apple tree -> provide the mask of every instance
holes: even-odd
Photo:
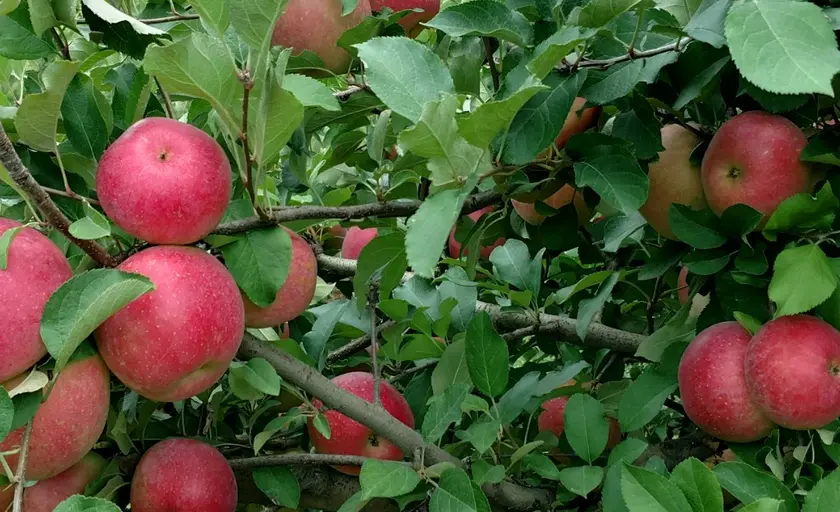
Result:
[[[377,511],[834,512],[840,500],[840,181],[838,6],[833,2],[773,0],[0,0],[0,511]]]

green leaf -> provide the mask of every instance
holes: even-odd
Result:
[[[769,288],[769,298],[777,304],[776,316],[792,315],[806,312],[827,300],[838,286],[838,277],[825,254],[816,243],[807,246],[795,247],[786,249],[779,254],[775,262],[773,275]]]
[[[340,111],[341,108],[338,101],[334,96],[331,90],[324,84],[314,79],[307,76],[296,74],[288,74],[283,77],[283,88],[292,93],[299,102],[305,107],[316,107],[331,111]]]
[[[107,46],[137,59],[141,59],[147,46],[164,38],[169,39],[171,36],[165,32],[152,26],[146,24],[122,12],[104,0],[82,0],[82,13],[91,31],[102,32],[102,42]]]
[[[565,433],[569,444],[578,456],[590,463],[594,462],[605,449],[609,435],[609,427],[604,415],[604,408],[600,402],[588,395],[578,393],[570,397],[564,412]]]
[[[454,468],[444,471],[440,478],[438,486],[432,495],[429,505],[429,512],[490,512],[490,507],[486,497],[471,481],[466,472],[459,468]]]
[[[441,95],[447,93],[454,93],[454,84],[444,63],[426,46],[411,39],[400,37],[378,37],[356,46],[366,69],[365,78],[367,83],[376,94],[391,110],[414,122],[420,120],[425,104],[438,100]]]
[[[275,162],[282,149],[289,141],[304,119],[304,107],[291,92],[280,86],[277,80],[272,80],[270,73],[263,86],[258,89],[259,100],[250,104],[249,115],[249,137],[253,144],[254,157],[258,165],[263,168]],[[282,69],[277,68],[276,73],[282,73]]]
[[[728,54],[711,63],[689,79],[685,86],[681,90],[679,95],[673,106],[674,110],[681,110],[692,101],[700,97],[702,92],[708,84],[718,80],[722,69],[730,62],[731,58]]]
[[[796,512],[800,509],[792,492],[779,480],[769,473],[763,472],[743,462],[725,462],[716,466],[713,470],[721,485],[725,489],[743,503],[748,504],[763,498],[781,499],[783,503],[780,512]]]
[[[273,396],[278,396],[280,393],[280,388],[281,380],[273,366],[269,362],[262,358],[255,358],[248,361],[244,367],[244,377],[251,386],[262,393]]]
[[[58,26],[58,22],[53,11],[52,5],[49,0],[28,0],[30,11],[30,16],[34,33],[38,36],[42,36],[44,32],[54,27]]]
[[[111,235],[111,226],[109,221],[102,213],[91,207],[86,200],[83,204],[85,216],[78,220],[72,223],[69,227],[70,234],[79,239],[84,240],[93,240],[109,236]]]
[[[482,459],[478,459],[473,461],[471,469],[473,476],[473,481],[478,485],[482,485],[485,483],[499,483],[505,477],[505,468],[501,465],[490,466],[487,462]]]
[[[0,16],[3,16],[13,11],[17,8],[20,3],[20,0],[0,0]]]
[[[43,73],[45,91],[38,94],[31,94],[24,97],[15,119],[15,127],[22,141],[34,149],[46,152],[54,152],[56,148],[56,130],[63,97],[70,83],[81,65],[77,62],[59,60],[50,64]]]
[[[494,268],[494,272],[499,279],[521,290],[530,290],[535,296],[539,293],[541,276],[541,265],[534,265],[542,260],[532,260],[527,245],[520,240],[512,239],[494,249],[490,256],[490,260]]]
[[[626,465],[621,468],[621,492],[629,511],[693,512],[686,498],[677,486],[655,472],[642,468]]]
[[[683,261],[691,273],[706,276],[716,274],[726,267],[731,259],[731,255],[723,249],[714,249],[712,250],[696,250],[684,257]]]
[[[604,477],[604,468],[596,466],[578,466],[564,469],[560,471],[559,478],[564,487],[573,493],[580,496],[585,497],[599,485],[600,485]]]
[[[576,46],[584,42],[596,34],[595,30],[582,30],[577,26],[565,26],[537,46],[530,61],[523,67],[515,69],[506,76],[505,83],[500,90],[500,94],[517,89],[528,71],[539,79],[546,77]]]
[[[424,24],[430,27],[436,28],[453,37],[474,36],[483,36],[492,37],[511,42],[519,46],[525,47],[530,46],[533,38],[533,27],[523,15],[494,0],[475,0],[470,2],[455,5],[443,10],[431,20]]]
[[[6,270],[8,263],[8,256],[10,247],[14,239],[17,235],[24,227],[13,227],[3,232],[2,236],[0,236],[0,270]]]
[[[722,512],[724,504],[719,482],[712,471],[699,460],[691,457],[678,464],[672,471],[671,481],[679,487],[686,497],[691,507],[694,512]]]
[[[468,427],[466,431],[461,431],[455,432],[458,438],[471,444],[479,454],[484,454],[496,441],[499,438],[501,426],[499,422],[493,419],[489,419],[486,421],[479,421],[472,424]]]
[[[754,231],[764,217],[762,213],[747,205],[743,204],[735,204],[724,211],[721,216],[720,223],[723,232],[732,238],[737,238],[742,237]]]
[[[771,215],[763,229],[763,234],[767,239],[776,241],[777,233],[799,233],[814,229],[821,230],[829,230],[835,218],[837,208],[840,207],[840,203],[832,190],[830,183],[826,183],[814,197],[807,193],[797,194],[784,200]],[[813,140],[805,149],[812,146]]]
[[[459,119],[459,130],[466,140],[474,146],[481,147],[489,145],[498,134],[509,126],[519,111],[535,94],[549,88],[531,75],[526,82],[515,93],[500,100],[491,100],[481,105],[467,117]],[[492,0],[485,0],[496,5],[502,5]],[[477,2],[472,2],[464,5],[470,5]]]
[[[590,326],[596,314],[603,309],[604,306],[611,296],[612,292],[620,277],[620,272],[613,272],[607,280],[599,286],[598,291],[594,297],[582,300],[579,305],[577,321],[575,328],[576,333],[581,340],[585,340]]]
[[[726,236],[721,233],[720,220],[708,209],[697,211],[687,206],[679,204],[672,204],[668,210],[669,223],[675,235],[682,241],[698,249],[712,249],[722,246],[727,240]]]
[[[754,85],[771,92],[785,94],[818,93],[833,95],[832,78],[840,69],[840,52],[830,23],[818,6],[810,3],[784,0],[736,0],[727,14],[725,25],[725,35],[732,56],[741,74]]]
[[[80,495],[74,495],[64,500],[55,508],[53,512],[120,512],[120,508],[113,503],[104,499],[92,497],[87,497]]]
[[[291,266],[292,250],[292,242],[289,233],[280,227],[274,227],[248,231],[235,241],[222,247],[225,263],[238,285],[257,306],[265,308],[274,302],[278,291],[286,281]]]
[[[695,39],[711,45],[716,48],[722,48],[726,43],[724,35],[724,20],[733,0],[703,0],[688,23],[685,27],[686,34]]]
[[[647,99],[640,95],[633,94],[630,99],[630,109],[622,112],[615,117],[611,135],[627,140],[633,143],[637,157],[644,160],[653,159],[659,152],[664,150],[661,141],[661,123],[656,117],[653,109]]]
[[[696,317],[690,317],[690,305],[686,305],[679,310],[677,314],[666,323],[645,339],[639,346],[635,354],[638,357],[642,357],[650,361],[656,362],[660,361],[665,350],[674,343],[683,342],[689,342],[694,338],[696,331]]]
[[[0,385],[0,441],[6,438],[11,431],[15,413],[14,405],[6,390]]]
[[[590,0],[579,12],[577,21],[577,25],[584,27],[595,28],[601,28],[608,24],[622,14],[636,6],[642,0]]]
[[[840,141],[840,137],[832,131],[822,131],[809,139],[805,148],[801,151],[800,156],[801,161],[822,163],[834,166],[840,166],[840,154],[838,154],[838,141]]]
[[[605,70],[594,70],[589,72],[581,93],[587,100],[600,105],[609,103],[630,94],[638,83],[642,81],[646,60],[642,59],[615,65]]]
[[[222,120],[229,134],[238,137],[240,126],[242,87],[236,77],[236,68],[229,51],[222,41],[207,35],[194,32],[190,36],[164,47],[154,46],[147,50],[144,62],[144,69],[150,74],[156,76],[169,94],[179,94],[208,101]]]
[[[467,384],[461,383],[456,383],[447,388],[443,394],[435,396],[431,399],[421,429],[423,436],[428,442],[435,443],[445,434],[451,424],[460,421],[462,415],[461,404],[469,393],[470,388]]]
[[[622,152],[611,155],[602,155],[574,163],[575,177],[575,182],[578,187],[589,186],[599,194],[603,200],[615,208],[629,215],[637,211],[647,200],[649,185],[648,177],[641,168],[635,158]]]
[[[509,355],[506,341],[497,333],[487,312],[482,311],[477,313],[470,322],[466,334],[466,345],[465,349],[467,365],[472,381],[481,392],[490,397],[495,397],[501,394],[506,389],[508,381],[509,363],[508,359]]]
[[[198,13],[204,23],[208,25],[216,31],[216,35],[222,36],[228,27],[230,22],[229,6],[227,0],[192,0],[190,4]]]
[[[465,331],[476,310],[475,307],[477,301],[478,293],[477,287],[461,284],[469,281],[465,270],[460,267],[451,267],[444,275],[444,280],[438,287],[442,299],[453,298],[458,302],[451,313],[451,321],[453,326],[460,332]]]
[[[656,372],[655,368],[650,368],[641,374],[639,378],[631,383],[621,399],[618,412],[618,418],[623,432],[630,432],[643,427],[652,420],[660,412],[667,397],[677,389],[678,385],[674,376],[664,376]]]
[[[0,16],[0,56],[16,60],[35,60],[57,54],[54,47],[43,38],[37,37],[33,32],[28,3],[20,2],[13,11],[4,16]]]
[[[783,501],[769,498],[763,498],[739,508],[739,512],[779,512],[782,502]],[[827,510],[834,510],[833,509],[824,509]]]
[[[296,477],[288,467],[280,466],[271,467],[257,468],[252,470],[252,475],[254,482],[260,490],[268,496],[275,504],[291,508],[297,508],[299,504],[301,492],[299,484]]]
[[[802,512],[829,512],[835,510],[840,502],[840,470],[835,470],[818,482],[808,493],[805,498]]]
[[[666,11],[674,16],[681,26],[685,26],[692,17],[700,4],[700,0],[654,0],[657,7]]]
[[[272,35],[274,26],[286,7],[287,0],[252,0],[248,2],[230,2],[230,21],[241,39],[259,52]]]
[[[471,387],[472,383],[467,365],[466,356],[465,340],[462,338],[454,341],[447,346],[444,352],[434,370],[431,378],[432,388],[435,395],[440,395],[451,386],[457,384],[466,384]]]
[[[362,249],[358,259],[357,270],[353,280],[354,290],[360,310],[366,305],[368,292],[372,281],[377,281],[381,298],[389,297],[391,293],[399,284],[407,268],[407,263],[405,249],[405,237],[403,232],[396,232],[386,235],[376,237]]]
[[[607,466],[611,466],[625,462],[632,465],[638,458],[642,456],[649,446],[645,441],[638,439],[629,437],[620,443],[610,451],[608,459]]]
[[[350,301],[334,301],[323,306],[325,309],[323,313],[319,315],[311,330],[304,335],[303,346],[308,356],[318,363],[318,368],[323,368],[325,361],[325,350],[326,344],[346,310],[350,305]]]
[[[423,202],[418,210],[407,222],[406,251],[408,262],[417,275],[427,278],[432,278],[443,248],[458,217],[471,187],[465,187],[461,190],[451,189],[445,190],[430,197]]]
[[[367,459],[362,466],[359,478],[362,491],[362,499],[368,499],[380,497],[385,498],[392,498],[406,494],[414,490],[420,482],[420,477],[410,466],[398,462]]]
[[[111,269],[94,269],[75,276],[65,283],[55,291],[45,305],[40,328],[41,336],[49,352],[56,360],[56,371],[60,371],[67,363],[75,350],[105,320],[145,293],[154,289],[152,282],[144,276]]]

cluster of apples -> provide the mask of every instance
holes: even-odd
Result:
[[[727,441],[741,443],[756,441],[770,434],[777,425],[794,430],[819,429],[840,417],[840,332],[819,318],[807,315],[783,316],[768,322],[753,336],[737,322],[723,322],[705,329],[690,343],[681,360],[678,374],[680,394],[687,415],[700,429],[717,438]]]

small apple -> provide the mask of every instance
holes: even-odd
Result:
[[[225,267],[208,253],[192,247],[158,246],[141,251],[125,260],[117,269],[144,275],[151,280],[156,288],[131,303],[104,322],[95,332],[100,351],[109,368],[126,386],[148,399],[165,402],[189,398],[209,388],[224,374],[240,345],[244,329],[244,306],[238,287]]]
[[[455,235],[456,230],[454,227],[450,234],[448,246],[450,256],[453,258],[457,258],[468,255],[469,251],[465,250],[463,256],[461,253],[461,243],[456,240]],[[505,238],[501,237],[489,245],[481,247],[480,252],[481,258],[487,259],[495,248],[502,245],[506,242]],[[494,206],[489,206],[471,213],[467,216],[474,222],[477,222],[482,216],[494,210]]]
[[[26,480],[44,480],[64,472],[82,459],[93,447],[104,430],[109,408],[110,376],[103,361],[90,348],[87,354],[80,350],[75,357],[59,374],[46,401],[39,406],[33,421],[26,472]],[[0,445],[0,452],[7,452],[19,447],[23,437],[24,426],[12,432]],[[5,455],[6,462],[13,468],[17,466],[18,454]],[[3,385],[6,390],[13,389],[25,376],[19,377]]]
[[[261,308],[254,304],[244,293],[242,294],[245,310],[245,326],[255,328],[274,327],[294,319],[301,315],[308,307],[314,295],[317,282],[317,261],[311,248],[305,240],[291,230],[284,228],[289,233],[292,243],[291,263],[286,280],[277,292],[274,302],[265,308]]]
[[[378,228],[370,228],[362,229],[354,225],[346,232],[342,246],[341,253],[342,258],[348,259],[357,260],[365,246],[378,236]]]
[[[4,382],[24,372],[48,352],[40,337],[40,325],[43,309],[50,296],[66,281],[72,277],[72,271],[62,251],[48,238],[32,228],[24,228],[16,234],[9,248],[6,268],[0,271],[0,304],[4,305],[0,310],[0,323],[3,327],[0,331],[0,382]],[[20,223],[0,217],[0,235],[10,229],[21,227]]]
[[[308,433],[317,452],[332,454],[357,455],[384,460],[403,460],[404,453],[390,441],[377,435],[369,428],[334,410],[329,410],[323,413],[329,423],[331,434],[330,440],[321,435],[314,426],[312,418],[308,423]],[[380,384],[380,396],[382,407],[395,418],[409,427],[414,429],[414,419],[413,414],[405,398],[389,382],[382,380]],[[373,402],[373,375],[365,372],[352,372],[339,375],[331,380],[336,386],[368,402]],[[335,468],[346,474],[358,475],[361,469],[357,467],[341,466]],[[323,404],[319,399],[312,402],[319,410]]]
[[[232,178],[230,164],[223,150],[216,141],[204,132],[188,124],[165,118],[148,118],[135,123],[106,150],[99,163],[96,179],[98,197],[108,217],[129,234],[153,244],[191,244],[209,234],[222,218],[231,198]]]
[[[708,204],[715,213],[720,215],[728,208],[739,203],[747,205],[764,214],[766,219],[782,201],[798,193],[809,192],[812,183],[810,166],[800,160],[800,153],[807,143],[804,133],[794,123],[783,117],[759,111],[749,111],[736,116],[724,123],[714,136],[704,156],[701,169],[703,187]]]
[[[63,472],[51,478],[40,481],[34,485],[25,489],[23,499],[23,512],[51,512],[63,501],[76,494],[83,494],[87,485],[98,478],[107,465],[107,461],[101,456],[94,452],[90,452],[74,465]]]
[[[132,477],[130,499],[132,512],[159,512],[166,511],[189,512],[234,512],[237,506],[238,492],[235,476],[225,457],[214,446],[192,439],[173,438],[159,442],[143,455]]]
[[[423,12],[417,12],[409,14],[400,19],[399,23],[402,25],[409,37],[416,37],[423,28],[419,23],[429,21],[439,12],[441,0],[370,0],[372,10],[375,12],[381,11],[385,6],[396,12],[411,9],[423,9]]]
[[[560,437],[565,431],[565,421],[564,419],[565,409],[570,397],[566,396],[552,398],[542,404],[543,411],[538,418],[538,431],[551,431],[556,437]],[[616,419],[608,416],[607,420],[609,427],[609,435],[607,445],[608,449],[612,448],[621,442],[622,436],[620,425]]]
[[[661,130],[661,139],[664,150],[659,153],[659,160],[649,165],[648,175],[650,182],[648,197],[645,203],[639,210],[651,226],[662,236],[673,240],[677,239],[670,226],[668,212],[672,204],[679,204],[687,206],[694,210],[703,210],[707,205],[704,194],[699,165],[693,165],[689,158],[701,141],[692,131],[679,125],[672,124],[663,126]]]
[[[361,23],[371,12],[370,0],[359,0],[355,10],[346,16],[342,16],[342,0],[289,0],[284,12],[278,20],[273,33],[272,44],[294,49],[295,56],[306,50],[312,51],[320,57],[326,68],[333,73],[342,74],[347,72],[351,61],[351,55],[337,44],[343,33]]]
[[[748,393],[744,367],[750,341],[750,333],[736,322],[724,322],[712,326],[699,333],[687,348],[681,359],[678,372],[679,389],[686,414],[700,429],[715,437],[726,441],[744,443],[755,441],[767,436],[776,427]]]
[[[584,199],[582,190],[578,190],[567,184],[562,187],[555,193],[547,198],[542,200],[545,204],[555,209],[559,209],[573,202],[578,215],[578,220],[581,225],[585,224],[589,219],[589,209]],[[540,225],[545,221],[546,217],[538,213],[534,202],[527,202],[515,200],[511,200],[511,204],[522,219],[526,222],[533,225]]]
[[[755,334],[747,349],[745,364],[746,383],[753,400],[771,420],[784,427],[796,430],[819,429],[840,416],[840,332],[824,321],[815,317],[804,315],[782,316],[767,323]]]

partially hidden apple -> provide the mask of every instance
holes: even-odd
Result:
[[[51,512],[63,501],[76,494],[83,494],[87,485],[98,478],[107,465],[107,461],[101,456],[94,452],[90,452],[74,465],[63,472],[51,478],[40,481],[34,485],[25,489],[23,497],[23,512]]]
[[[315,427],[311,417],[308,423],[308,433],[317,452],[331,454],[357,455],[384,460],[403,460],[404,453],[390,441],[377,435],[369,428],[334,410],[327,410],[324,414],[330,427],[330,439],[325,438]],[[414,429],[414,416],[405,398],[389,382],[382,380],[380,384],[380,399],[383,408],[396,419],[409,427]],[[368,402],[373,402],[373,375],[365,372],[350,372],[338,376],[332,379],[332,384]],[[335,468],[346,474],[359,475],[360,467],[340,466]],[[312,402],[319,410],[323,405],[319,399]]]
[[[206,133],[188,124],[165,118],[146,118],[134,124],[107,149],[100,160],[96,176],[97,192],[103,208],[111,220],[130,235],[154,244],[191,244],[209,234],[222,218],[231,198],[232,178],[230,164],[220,145]]]
[[[374,12],[380,12],[385,6],[396,12],[412,9],[421,9],[424,11],[411,13],[400,19],[399,23],[402,25],[409,37],[416,37],[423,28],[419,23],[429,21],[439,12],[441,0],[370,0],[371,7]]]
[[[347,230],[342,244],[341,253],[342,258],[348,259],[357,260],[365,246],[378,236],[378,228],[366,228],[364,229],[354,226]]]
[[[702,184],[700,166],[692,164],[690,156],[701,141],[692,131],[679,125],[672,124],[663,126],[661,130],[661,139],[664,150],[660,152],[658,161],[649,165],[648,175],[650,183],[648,198],[639,211],[656,231],[664,237],[673,240],[677,239],[669,223],[669,209],[673,203],[687,206],[694,210],[703,210],[707,206]]]
[[[0,382],[4,382],[24,372],[48,352],[40,336],[40,324],[44,306],[52,294],[66,281],[72,277],[72,271],[63,253],[50,239],[33,229],[26,227],[17,232],[8,249],[6,269],[0,270],[0,304],[4,305],[0,310],[0,359]],[[22,227],[21,223],[0,217],[0,235],[11,229]]]
[[[706,198],[710,207],[719,216],[728,208],[739,203],[747,205],[764,214],[766,219],[782,201],[798,193],[809,192],[812,185],[812,174],[808,164],[800,160],[800,153],[807,143],[804,133],[791,121],[783,117],[759,111],[751,111],[737,115],[723,124],[713,137],[702,161],[702,182]]]
[[[82,459],[93,447],[104,430],[109,408],[110,375],[102,359],[93,352],[92,348],[87,347],[87,351],[80,349],[73,360],[59,373],[47,400],[39,406],[33,421],[26,471],[26,480],[44,480],[64,472]],[[19,447],[23,438],[24,426],[12,432],[0,445],[0,452],[7,452]],[[17,467],[18,453],[5,456],[10,467]],[[3,385],[7,391],[16,387],[23,375]]]
[[[685,351],[680,362],[678,373],[680,394],[686,414],[700,429],[715,437],[726,441],[743,443],[755,441],[767,436],[775,427],[773,422],[750,396],[744,369],[751,336],[749,332],[736,322],[722,322],[706,329],[697,335]]]
[[[684,305],[688,303],[690,295],[690,288],[687,279],[689,272],[688,267],[682,267],[679,273],[677,283],[678,288],[677,291],[680,303]],[[699,317],[700,314],[711,301],[709,294],[702,295],[698,293],[694,295],[689,315],[693,317]]]
[[[556,437],[560,437],[565,431],[565,409],[570,397],[566,396],[562,396],[548,400],[542,404],[542,411],[538,419],[538,432],[549,431],[553,433]],[[607,445],[608,450],[621,443],[622,435],[620,425],[616,419],[608,416],[607,420],[609,428],[609,433]]]
[[[777,318],[765,324],[754,336],[747,349],[745,365],[746,381],[751,397],[770,419],[784,427],[795,430],[820,429],[840,416],[840,332],[823,320],[807,315],[796,315]]]
[[[275,327],[296,318],[306,310],[313,298],[317,282],[317,261],[311,248],[305,240],[291,230],[284,228],[290,234],[292,245],[291,264],[285,281],[276,294],[274,302],[265,308],[261,308],[256,305],[243,293],[243,298],[245,309],[245,326],[254,328]]]
[[[450,233],[448,245],[449,253],[452,258],[458,258],[469,254],[469,249],[465,250],[461,255],[461,244],[455,237],[456,227]],[[500,237],[491,244],[481,247],[480,252],[481,258],[487,259],[495,248],[504,244],[507,240],[503,237]],[[468,214],[468,216],[473,222],[477,222],[482,216],[494,210],[494,206],[489,206]]]
[[[118,269],[147,276],[156,288],[143,295],[108,319],[96,330],[95,335],[101,354],[111,371],[128,387],[146,398],[163,402],[186,399],[208,389],[224,374],[240,345],[244,329],[244,306],[238,287],[225,267],[208,253],[194,247],[158,246],[141,251],[125,260]]]
[[[166,511],[189,512],[234,512],[237,506],[238,492],[234,473],[224,456],[214,447],[201,441],[182,438],[172,438],[157,443],[143,455],[132,477],[130,499],[132,512],[159,512]]]
[[[584,132],[596,124],[601,112],[601,107],[597,107],[583,108],[586,103],[586,99],[578,96],[574,101],[561,130],[555,140],[555,146],[559,149],[563,149],[570,138],[575,135]]]
[[[342,16],[342,0],[289,0],[285,9],[275,26],[272,38],[272,44],[294,49],[295,56],[308,49],[318,55],[326,68],[333,73],[342,74],[347,72],[351,61],[351,55],[337,44],[343,33],[361,23],[372,12],[369,0],[359,0],[355,9],[346,16]]]
[[[573,202],[578,216],[578,220],[581,225],[585,224],[589,220],[590,214],[589,209],[584,199],[582,190],[575,189],[575,188],[568,184],[562,186],[559,190],[550,196],[541,201],[554,209],[559,209]],[[528,223],[534,225],[540,225],[545,221],[546,217],[538,213],[534,202],[528,202],[520,201],[513,199],[511,203],[516,211],[523,220]]]

